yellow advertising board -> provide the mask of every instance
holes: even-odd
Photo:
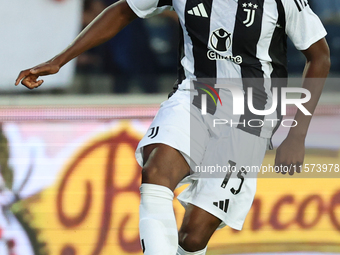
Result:
[[[111,129],[100,132],[80,144],[72,156],[66,159],[53,185],[24,202],[24,206],[29,212],[31,226],[38,231],[37,237],[40,243],[45,243],[42,253],[53,255],[71,255],[142,254],[138,232],[138,218],[140,173],[141,169],[134,157],[135,149],[143,134],[136,130],[132,122],[122,121]],[[295,251],[302,250],[325,251],[340,251],[340,184],[337,178],[318,178],[310,173],[302,173],[299,178],[283,176],[276,173],[259,174],[257,194],[242,231],[236,231],[226,227],[216,232],[209,244],[208,254],[222,254],[261,251]],[[340,160],[339,151],[332,153],[306,154],[305,164],[339,164]],[[174,207],[179,227],[184,210],[176,199]],[[268,165],[274,163],[274,153],[268,153],[262,165]],[[176,190],[177,195],[182,190]]]

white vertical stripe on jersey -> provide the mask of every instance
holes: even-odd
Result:
[[[181,61],[185,74],[186,80],[179,85],[179,88],[185,89],[189,89],[190,87],[190,80],[196,78],[194,75],[194,66],[193,49],[193,45],[191,39],[188,35],[187,31],[185,28],[185,24],[183,24],[183,23],[185,19],[185,4],[182,4],[176,1],[172,3],[174,4],[173,5],[179,18],[181,25],[183,29],[184,45],[184,56],[182,60]]]
[[[227,1],[220,3],[215,3],[218,1],[214,2],[213,1],[212,12],[211,26],[210,30],[213,31],[219,28],[223,28],[231,34],[231,42],[234,31],[235,23],[235,19],[229,20],[220,18],[224,16],[235,17],[237,10],[237,2],[233,1]],[[229,60],[216,60],[217,72],[217,78],[222,78],[216,82],[223,82],[223,78],[231,78],[235,78],[235,80],[239,80],[241,76],[241,69],[240,65],[236,64]],[[223,109],[219,109],[222,105],[217,105],[218,109],[223,112],[222,116],[229,121],[231,118],[234,124],[239,122],[240,115],[233,115],[232,111],[233,109],[233,103],[232,94],[226,89],[220,89],[220,95],[222,99]],[[228,55],[233,55],[232,50],[233,44],[223,56]],[[235,82],[235,84],[239,85],[240,89],[243,89],[241,82]]]
[[[262,26],[261,33],[259,41],[257,45],[257,51],[256,55],[260,62],[262,66],[262,70],[264,73],[264,85],[265,91],[268,96],[267,101],[265,105],[265,110],[270,109],[272,105],[273,101],[271,87],[271,74],[273,70],[271,63],[272,59],[269,55],[269,50],[275,29],[278,19],[278,12],[277,5],[275,1],[264,1],[264,5],[263,9],[266,10],[263,14],[262,21]],[[277,113],[276,111],[270,115],[265,116],[264,121],[265,124],[261,130],[261,136],[265,136],[271,133],[272,127],[272,122],[265,120],[272,119],[277,119]]]
[[[216,4],[213,2],[212,12],[211,27],[211,32],[219,28],[223,28],[227,30],[231,35],[231,42],[234,31],[235,23],[235,19],[229,20],[225,19],[221,19],[221,17],[226,16],[235,17],[237,10],[237,2],[233,1],[224,1],[226,2]],[[236,64],[229,60],[217,60],[217,78],[241,78],[241,70],[240,65]],[[232,44],[225,55],[232,55],[232,49],[233,45]]]

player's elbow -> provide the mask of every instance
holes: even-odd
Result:
[[[330,70],[331,66],[331,61],[329,48],[328,51],[323,53],[319,56],[317,61],[318,63],[319,68],[323,71],[324,74],[328,74]]]
[[[328,48],[328,53],[323,56],[322,61],[323,64],[325,69],[329,71],[331,67],[331,63],[330,52]]]
[[[327,44],[321,50],[317,60],[321,66],[322,66],[325,71],[329,72],[331,65],[330,50]]]

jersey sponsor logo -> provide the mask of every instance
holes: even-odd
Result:
[[[308,6],[308,1],[306,0],[294,0],[295,3],[300,13],[306,6]]]
[[[207,53],[207,55],[208,59],[213,60],[228,60],[234,62],[234,63],[239,65],[242,64],[243,61],[242,56],[239,55],[234,57],[234,56],[231,55],[223,56],[212,50],[209,50]]]
[[[212,48],[220,52],[224,52],[228,50],[231,46],[231,33],[228,32],[222,28],[217,28],[219,29],[214,30],[211,35],[210,38],[210,44]]]
[[[203,3],[201,3],[199,4],[191,9],[190,11],[189,9],[187,13],[194,16],[208,18],[208,14],[207,13]]]
[[[209,60],[229,60],[237,64],[241,64],[242,62],[242,57],[240,56],[235,56],[235,57],[231,55],[223,56],[217,52],[222,53],[223,53],[228,51],[232,44],[231,33],[222,28],[218,28],[212,32],[210,36],[209,43],[210,48],[214,49],[215,50],[210,50],[207,52],[207,56]]]
[[[249,27],[253,25],[255,20],[255,16],[256,10],[257,10],[259,6],[256,4],[254,4],[250,2],[248,3],[243,3],[242,6],[245,9],[243,9],[247,14],[246,20],[243,21],[243,24],[247,27]]]
[[[213,206],[214,205],[225,212],[226,214],[228,209],[229,203],[229,199],[225,199],[224,201],[222,200],[218,202],[213,202]]]
[[[159,126],[155,127],[153,127],[151,128],[151,132],[149,136],[147,136],[151,138],[151,139],[155,138],[158,134],[159,130]]]

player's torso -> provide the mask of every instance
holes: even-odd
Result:
[[[211,82],[207,81],[219,95],[223,105],[217,99],[213,101],[208,97],[208,112],[215,117],[226,119],[235,123],[243,122],[247,123],[256,119],[265,124],[257,127],[251,127],[247,124],[239,127],[247,132],[266,137],[270,137],[272,131],[276,124],[265,122],[265,119],[278,119],[277,111],[268,116],[259,116],[252,113],[246,108],[244,114],[238,115],[233,114],[233,97],[229,89],[217,89],[215,84],[225,78],[234,79],[241,94],[245,94],[245,100],[250,96],[254,98],[253,105],[259,110],[268,109],[272,104],[273,96],[271,90],[273,83],[270,79],[287,76],[286,65],[286,42],[284,13],[280,0],[173,0],[173,5],[179,17],[183,29],[184,43],[184,57],[181,61],[185,71],[186,80],[180,88],[185,89],[189,88],[190,79],[212,78]],[[204,84],[199,87],[192,103],[199,108],[202,104],[201,99],[201,94],[208,90]],[[252,87],[254,96],[248,95],[248,87]],[[214,92],[210,93],[214,98]]]
[[[271,62],[280,62],[282,69],[285,65],[285,49],[284,45],[277,45],[277,42],[283,42],[282,38],[285,36],[284,25],[280,19],[279,6],[280,0],[178,0],[173,0],[173,5],[179,17],[184,33],[184,44],[185,58],[181,61],[187,72],[187,76],[194,78],[208,77],[227,78],[255,77],[259,76],[264,77],[271,77],[272,71]]]

